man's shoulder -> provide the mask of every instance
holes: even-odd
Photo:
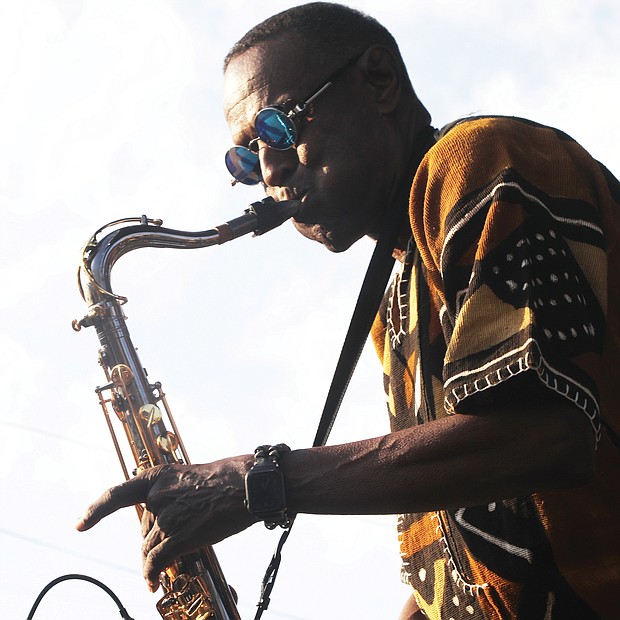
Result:
[[[576,156],[576,151],[580,151],[579,159],[583,160],[584,165],[592,166],[591,158],[586,162],[587,155],[571,137],[560,130],[524,118],[504,116],[478,116],[458,119],[438,131],[436,143],[428,152],[418,172],[423,174],[426,179],[450,176],[462,179],[473,175],[474,180],[481,182],[493,178],[507,168],[519,170],[524,174],[542,163],[548,165],[552,159],[557,167],[567,165]]]
[[[569,135],[558,129],[525,118],[509,116],[473,116],[460,118],[442,127],[438,132],[438,139],[444,143],[459,143],[466,142],[472,144],[480,143],[485,144],[495,143],[499,140],[520,142],[524,140],[531,140],[534,136],[551,135],[560,140],[573,141]]]

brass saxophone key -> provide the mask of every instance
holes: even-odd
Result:
[[[148,403],[141,406],[139,410],[140,417],[147,423],[145,424],[150,427],[161,422],[162,420],[162,414],[160,408],[154,404]]]
[[[116,387],[120,387],[122,388],[132,383],[133,379],[133,373],[127,365],[123,364],[119,364],[112,368],[111,375],[112,381]]]
[[[177,438],[175,434],[169,431],[164,433],[157,437],[157,443],[160,448],[161,449],[169,453],[174,453],[178,447],[179,443]]]

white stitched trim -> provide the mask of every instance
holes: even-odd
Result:
[[[548,363],[542,354],[535,338],[530,338],[521,346],[475,369],[462,372],[452,377],[444,383],[444,388],[448,391],[443,402],[448,413],[454,414],[456,405],[467,397],[496,385],[520,373],[531,369],[536,370],[539,377],[547,387],[571,401],[586,414],[594,430],[597,446],[601,436],[600,414],[598,404],[593,394],[584,386],[556,369]],[[471,383],[466,383],[459,387],[448,390],[448,386],[455,381],[473,375],[481,373],[502,361],[512,357],[514,359],[506,365],[490,372]],[[531,351],[524,351],[532,344],[536,349],[538,361],[534,359]],[[477,385],[482,379],[486,379],[486,385],[481,386]],[[558,382],[558,378],[562,379],[561,388]]]
[[[466,594],[473,596],[474,594],[478,594],[478,590],[488,588],[488,583],[478,584],[473,584],[466,581],[458,569],[453,557],[451,550],[447,541],[447,537],[442,524],[439,512],[434,512],[429,515],[437,521],[436,532],[440,534],[440,543],[443,547],[444,552],[446,556],[452,578],[458,587]]]
[[[576,226],[584,226],[589,228],[602,235],[602,229],[591,222],[584,220],[560,217],[551,212],[549,208],[538,198],[527,192],[517,182],[504,182],[496,185],[488,195],[487,195],[471,208],[457,224],[447,232],[443,245],[440,257],[440,271],[443,277],[444,269],[444,254],[448,244],[454,235],[458,232],[489,202],[493,200],[496,193],[501,189],[507,187],[511,187],[519,191],[522,195],[545,209],[554,220]]]
[[[408,297],[409,282],[413,269],[413,263],[415,247],[410,240],[407,250],[406,258],[400,270],[393,278],[386,316],[391,347],[394,349],[401,344],[403,338],[406,334],[404,326],[408,319],[409,310]],[[398,306],[399,324],[399,329],[397,332],[394,325],[394,303],[396,302]]]

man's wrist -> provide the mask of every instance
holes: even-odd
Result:
[[[291,450],[284,443],[275,445],[265,445],[257,447],[254,453],[254,463],[245,476],[245,505],[248,511],[256,518],[263,521],[268,529],[273,529],[277,526],[286,528],[291,525],[292,519],[287,510],[286,492],[283,473],[280,462],[281,455]]]

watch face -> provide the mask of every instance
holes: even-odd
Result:
[[[272,470],[260,471],[260,469],[251,472],[246,481],[248,504],[249,511],[253,513],[276,513],[285,509],[284,488],[282,473]]]

